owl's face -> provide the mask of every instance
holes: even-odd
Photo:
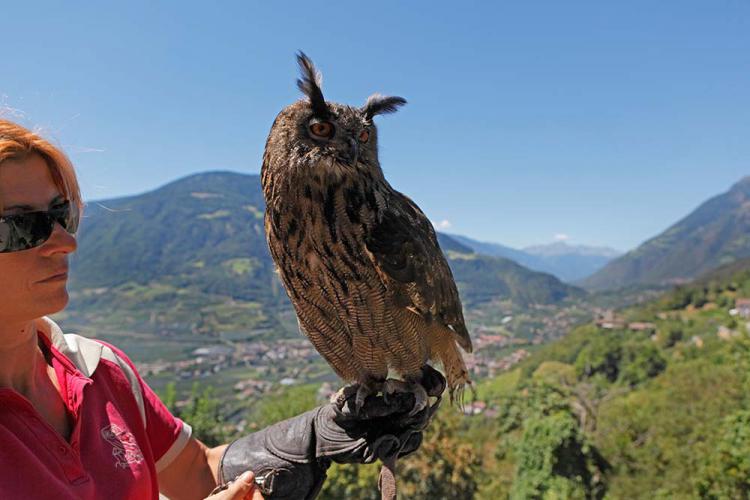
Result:
[[[406,101],[399,97],[385,97],[377,94],[370,97],[361,108],[325,101],[320,86],[320,77],[311,62],[304,54],[300,53],[298,59],[302,72],[302,77],[297,83],[308,99],[299,101],[282,110],[273,125],[266,150],[285,151],[293,157],[280,162],[288,165],[290,159],[298,166],[330,166],[330,168],[360,170],[379,170],[377,147],[377,129],[373,122],[373,117],[378,114],[393,112]]]
[[[311,159],[320,160],[330,159],[340,164],[355,168],[359,162],[368,165],[377,165],[377,127],[359,109],[336,103],[327,103],[328,112],[322,116],[318,115],[307,101],[301,101],[290,107],[290,111],[296,116],[297,127],[293,142],[304,150]]]

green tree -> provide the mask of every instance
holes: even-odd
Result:
[[[592,377],[599,374],[603,376],[608,382],[615,382],[619,376],[622,357],[622,345],[621,336],[618,334],[602,332],[589,343],[578,355],[575,362],[576,371],[580,377]]]
[[[712,452],[720,434],[718,424],[728,412],[736,411],[743,398],[742,368],[724,356],[721,364],[707,358],[705,352],[702,357],[675,364],[658,376],[634,390],[608,400],[599,406],[596,433],[593,437],[597,446],[614,468],[607,485],[612,498],[642,498],[645,492],[659,492],[666,498],[690,498],[695,496],[694,484],[687,479],[697,477],[705,457]],[[716,344],[723,349],[729,346]]]
[[[696,308],[700,308],[708,302],[708,296],[707,291],[705,287],[699,287],[701,288],[694,289],[691,302]]]
[[[197,382],[193,384],[187,405],[178,411],[177,415],[189,424],[193,430],[193,435],[210,447],[216,446],[227,441],[228,435],[222,423],[224,419],[221,413],[221,406],[219,401],[214,395],[214,389],[210,386],[202,388]]]
[[[521,428],[528,417],[535,415],[546,415],[569,408],[570,394],[568,390],[546,382],[537,380],[532,380],[521,384],[515,394],[499,402],[498,429],[499,434],[506,434]]]
[[[722,425],[723,433],[716,445],[714,452],[708,457],[700,473],[697,483],[697,491],[701,498],[716,500],[723,499],[750,499],[750,410],[741,410],[725,418]]]
[[[328,477],[325,483],[320,496],[321,500],[346,500],[350,499],[373,500],[378,500],[382,497],[377,487],[380,467],[379,463],[363,465],[355,464],[341,464],[333,463],[328,472]],[[401,482],[397,482],[397,487],[402,487]]]
[[[662,329],[660,337],[662,337],[661,342],[662,347],[667,348],[671,348],[683,339],[684,335],[683,329],[681,324],[677,323],[670,322],[667,326]]]
[[[635,341],[624,344],[622,350],[622,366],[618,380],[627,385],[634,386],[648,379],[656,376],[666,368],[667,362],[658,349],[649,341]]]
[[[511,494],[512,499],[596,499],[603,498],[606,491],[605,476],[608,464],[582,433],[576,417],[568,411],[558,411],[549,415],[531,418],[526,421],[521,439],[518,445],[516,475]]]
[[[177,395],[176,388],[176,384],[173,382],[169,382],[165,388],[164,395],[160,398],[164,405],[168,408],[174,413],[176,410]]]
[[[277,393],[265,395],[259,405],[254,414],[252,425],[253,427],[262,428],[275,423],[303,413],[313,408],[317,405],[316,397],[317,385],[313,384],[307,384],[288,387]]]
[[[398,461],[397,484],[400,498],[432,500],[447,498],[461,500],[473,499],[476,493],[481,472],[479,458],[472,445],[463,440],[460,433],[461,417],[453,408],[443,408],[424,432],[424,440],[419,450],[413,454]],[[379,464],[372,465],[336,464],[329,471],[329,476],[320,497],[327,500],[362,499],[380,499],[377,487]]]
[[[404,498],[431,500],[438,498],[447,498],[459,500],[472,499],[477,491],[481,464],[475,449],[462,438],[460,433],[463,416],[452,408],[443,408],[438,416],[425,431],[424,440],[419,450],[413,457],[404,460],[399,472],[399,477],[403,484],[401,488]]]
[[[555,361],[545,361],[536,369],[532,376],[533,379],[555,385],[566,387],[570,387],[576,384],[576,369],[571,365]]]

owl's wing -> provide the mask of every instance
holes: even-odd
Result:
[[[460,346],[468,352],[472,351],[471,340],[464,321],[460,299],[450,268],[440,249],[434,230],[429,220],[411,199],[395,191],[382,218],[371,232],[366,242],[366,247],[382,281],[401,306],[406,307],[429,320],[437,320],[452,330]]]

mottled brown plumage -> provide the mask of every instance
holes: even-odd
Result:
[[[278,114],[267,140],[261,174],[266,206],[265,225],[269,247],[298,316],[300,327],[341,378],[374,389],[393,372],[412,384],[419,381],[428,360],[441,360],[452,395],[470,381],[458,346],[469,352],[472,348],[455,283],[429,220],[412,200],[392,188],[384,177],[377,156],[377,129],[372,122],[373,115],[393,112],[406,101],[397,97],[372,96],[361,109],[324,101],[319,78],[311,62],[301,53],[299,59],[303,77],[298,83],[307,98],[290,105]]]

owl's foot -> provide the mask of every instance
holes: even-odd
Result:
[[[359,414],[365,403],[366,397],[377,395],[381,390],[383,386],[383,382],[379,381],[370,381],[365,383],[356,383],[345,386],[331,396],[331,402],[341,409],[349,398],[354,394],[354,411]]]
[[[359,384],[351,384],[341,388],[330,397],[330,402],[336,406],[337,408],[342,409],[345,404],[346,400],[356,393],[359,387]]]
[[[409,413],[409,416],[413,416],[423,410],[429,403],[429,395],[423,386],[417,382],[411,382],[394,379],[387,379],[383,385],[382,391],[384,400],[387,402],[390,395],[397,393],[410,393],[414,395],[415,401],[413,408]]]

